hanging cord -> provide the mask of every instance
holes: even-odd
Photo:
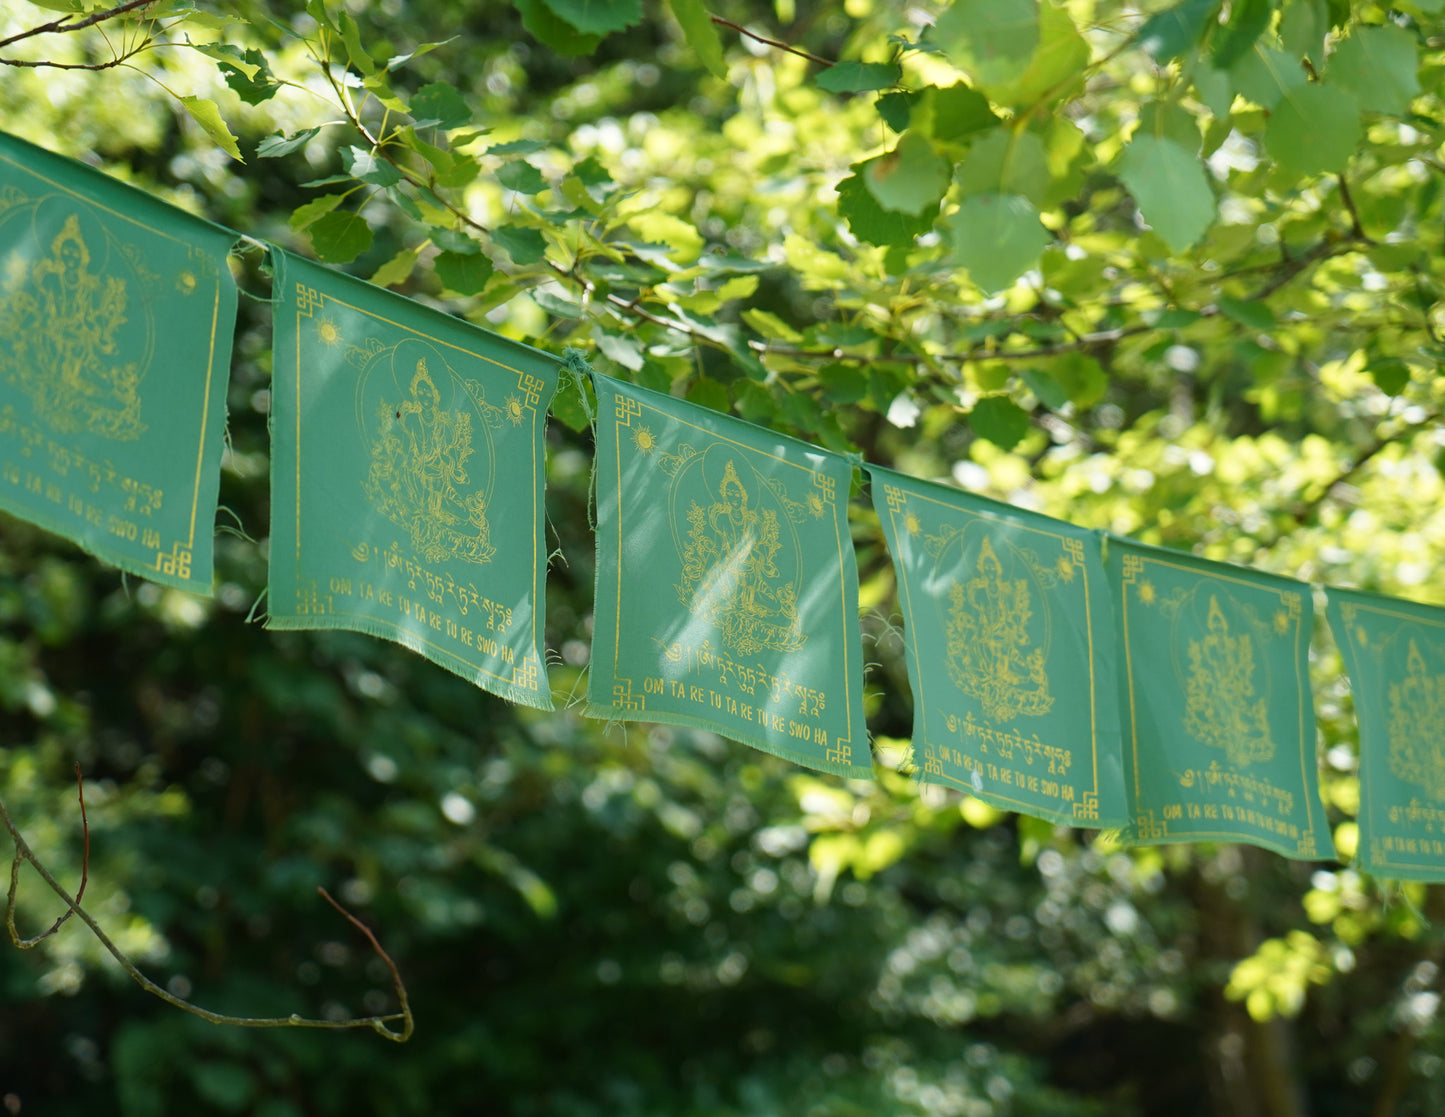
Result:
[[[595,374],[588,363],[583,351],[573,346],[563,350],[564,366],[573,379],[593,438],[594,452],[588,480],[588,502],[587,511],[589,528],[595,533],[597,529],[596,508],[596,479],[597,473],[595,447],[596,443],[596,417],[588,396],[588,387]]]
[[[268,244],[245,234],[237,233],[237,240],[230,250],[238,255],[253,250],[261,251],[262,258],[258,266],[261,274],[269,278],[273,275],[270,263],[273,248]],[[256,294],[237,283],[237,289],[240,295],[259,303],[272,304],[277,300],[273,297]]]

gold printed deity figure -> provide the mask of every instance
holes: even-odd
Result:
[[[1406,678],[1389,686],[1390,713],[1388,726],[1390,771],[1398,778],[1421,788],[1437,801],[1445,801],[1445,740],[1441,734],[1445,716],[1445,676],[1429,675],[1416,641],[1412,639],[1409,644]]]
[[[779,516],[775,509],[756,506],[732,459],[727,460],[713,500],[705,506],[693,499],[686,514],[688,529],[682,552],[681,582],[676,586],[680,601],[695,615],[717,625],[724,645],[738,655],[752,655],[765,650],[784,652],[800,649],[806,641],[797,607],[797,587],[783,576],[777,561],[781,545]]]
[[[118,332],[128,323],[126,283],[120,277],[92,272],[92,257],[76,215],[71,214],[51,242],[47,253],[28,267],[13,265],[0,288],[0,334],[11,348],[0,359],[0,374],[30,396],[36,414],[58,432],[82,431],[117,440],[134,440],[146,429],[140,418],[141,401],[138,390],[143,370],[136,361],[119,360]]]
[[[370,449],[370,468],[363,490],[381,514],[410,533],[412,545],[426,562],[454,559],[483,565],[493,557],[485,493],[473,489],[466,466],[473,453],[471,417],[466,411],[446,409],[424,358],[419,358],[409,388],[409,397],[397,405],[382,399],[378,411],[379,422]]]
[[[1043,648],[1031,647],[1029,624],[1033,611],[1027,579],[1008,580],[988,538],[984,538],[977,562],[977,576],[961,584],[956,582],[949,589],[950,612],[946,629],[949,676],[963,693],[979,701],[985,716],[1000,723],[1022,716],[1042,716],[1050,710],[1054,700],[1050,693]]]
[[[1239,767],[1272,759],[1276,747],[1269,734],[1267,699],[1256,698],[1253,678],[1255,670],[1253,641],[1249,634],[1230,635],[1229,625],[1216,597],[1211,594],[1207,620],[1207,633],[1203,639],[1188,641],[1190,667],[1186,690],[1185,730],[1204,745],[1224,749],[1230,762]]]

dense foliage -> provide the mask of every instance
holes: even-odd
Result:
[[[0,125],[259,239],[288,246],[542,348],[582,345],[607,372],[920,476],[943,479],[1069,520],[1312,580],[1442,601],[1442,335],[1445,17],[1441,0],[1298,0],[839,2],[576,0],[146,4],[78,28],[87,0],[39,0],[0,13]],[[0,1095],[9,1111],[48,1113],[983,1114],[1436,1112],[1444,1095],[1439,892],[1229,846],[1118,850],[1097,835],[1013,817],[900,776],[912,715],[886,554],[864,493],[856,504],[877,782],[820,778],[712,736],[513,709],[400,649],[355,635],[265,632],[247,617],[266,583],[269,333],[264,253],[249,243],[236,256],[242,286],[213,601],[128,580],[20,521],[0,520],[0,796],[55,873],[75,879],[82,845],[70,764],[84,768],[92,847],[87,904],[134,958],[175,994],[232,1013],[359,1016],[393,1009],[386,969],[313,890],[325,884],[376,929],[405,974],[419,1030],[404,1048],[358,1033],[215,1029],[144,996],[73,925],[28,954],[0,948]],[[549,640],[559,704],[584,689],[592,582],[586,401],[562,394],[549,435]],[[1356,733],[1337,655],[1321,625],[1313,655],[1325,793],[1342,855],[1354,848]],[[32,933],[55,917],[58,902],[26,871],[19,920]]]

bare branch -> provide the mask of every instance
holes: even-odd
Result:
[[[709,13],[712,22],[728,28],[756,41],[804,58],[822,67],[831,67],[835,65],[834,61],[821,57],[781,41],[769,38],[752,31],[740,24],[720,16]]]
[[[73,16],[64,16],[50,23],[38,26],[11,36],[0,41],[0,47],[4,47],[25,39],[45,34],[75,32],[152,4],[158,0],[130,0],[112,8],[96,12],[77,22],[70,22]],[[4,62],[12,65],[25,63]]]
[[[212,1012],[175,995],[148,978],[113,941],[94,918],[79,903],[80,893],[72,897],[33,852],[10,815],[4,802],[0,799],[0,823],[9,833],[15,847],[5,913],[6,927],[12,942],[18,949],[30,949],[56,931],[72,914],[85,924],[103,947],[144,991],[182,1011],[217,1025],[257,1028],[293,1027],[330,1030],[343,1030],[368,1027],[394,1042],[406,1042],[414,1032],[414,1020],[405,987],[395,964],[370,930],[322,889],[318,889],[323,897],[365,935],[390,972],[401,1012],[343,1020],[308,1018],[295,1014],[285,1017],[246,1017]],[[21,938],[16,927],[17,894],[20,865],[29,863],[45,883],[65,904],[68,910],[48,931],[31,939]],[[86,821],[86,865],[82,874],[82,893],[88,876],[89,841]],[[402,1022],[399,1032],[386,1026],[395,1020]]]

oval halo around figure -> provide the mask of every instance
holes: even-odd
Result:
[[[736,655],[751,657],[765,651],[788,652],[801,648],[807,640],[798,611],[802,566],[798,536],[778,495],[745,457],[724,444],[715,444],[679,465],[669,490],[670,519],[681,570],[675,592],[693,615],[717,627],[723,646]]]
[[[459,376],[438,347],[418,339],[410,339],[370,355],[357,386],[357,420],[370,462],[363,488],[375,511],[406,531],[418,556],[429,563],[456,560],[480,565],[488,563],[495,553],[489,512],[495,480],[495,450],[490,428],[503,418],[503,411],[485,401],[480,385]]]
[[[149,291],[159,280],[117,242],[89,210],[56,196],[31,201],[13,190],[0,200],[0,236],[10,243],[0,274],[0,375],[30,398],[35,415],[57,432],[84,432],[119,441],[134,441],[146,430],[140,388],[153,356],[155,333]]]

